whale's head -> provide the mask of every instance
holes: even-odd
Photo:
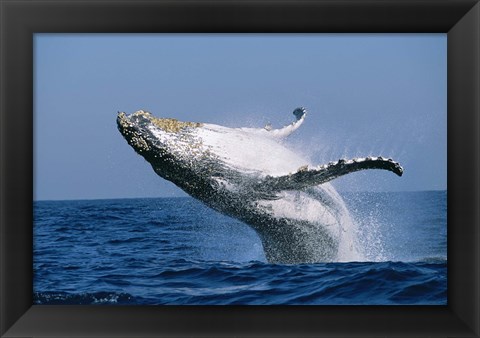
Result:
[[[186,163],[185,159],[186,155],[192,155],[182,149],[182,144],[193,148],[195,144],[191,136],[196,128],[200,127],[201,123],[189,122],[184,122],[169,118],[158,118],[145,111],[141,110],[129,115],[123,112],[118,113],[117,120],[117,126],[120,132],[131,147],[148,161],[161,176],[167,176],[169,171],[177,169],[179,165]]]

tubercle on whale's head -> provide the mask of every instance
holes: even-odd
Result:
[[[154,157],[160,157],[168,152],[166,142],[165,144],[152,132],[154,131],[158,133],[159,128],[155,125],[154,120],[155,119],[151,113],[141,110],[129,115],[123,112],[119,112],[117,116],[117,128],[128,143],[136,152],[144,157],[149,161],[152,153]]]
[[[149,145],[143,134],[142,136],[142,129],[138,122],[132,120],[132,115],[128,116],[125,112],[119,112],[117,116],[117,127],[122,135],[127,141],[136,151],[140,153],[148,151],[151,149],[151,145]]]

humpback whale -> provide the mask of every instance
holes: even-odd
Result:
[[[306,108],[296,108],[293,113],[296,120],[282,128],[275,129],[268,125],[263,128],[230,128],[213,124],[181,121],[171,118],[156,118],[149,112],[141,110],[129,115],[119,111],[117,118],[117,127],[130,146],[150,164],[159,176],[172,182],[193,197],[222,213],[240,220],[252,227],[260,237],[268,262],[289,264],[357,260],[358,254],[355,244],[355,235],[349,226],[350,217],[341,197],[329,182],[337,177],[361,170],[372,169],[387,170],[401,176],[404,170],[397,162],[381,157],[371,157],[344,159],[313,167],[302,157],[286,147],[282,140],[301,126],[307,114]]]

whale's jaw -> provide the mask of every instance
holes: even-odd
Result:
[[[202,126],[200,123],[179,121],[171,118],[155,118],[151,113],[140,110],[129,115],[120,111],[117,116],[117,126],[121,134],[132,148],[148,162],[159,176],[170,181],[192,196],[204,201],[206,195],[212,195],[212,189],[208,172],[213,171],[218,167],[217,163],[211,159],[206,157],[193,134],[194,130]]]
[[[156,118],[150,113],[141,110],[129,115],[123,112],[119,112],[117,116],[117,127],[124,138],[131,147],[148,162],[150,163],[157,174],[166,179],[172,180],[172,173],[179,171],[177,159],[173,157],[169,148],[169,133],[158,127],[163,121]],[[163,124],[168,126],[168,122]]]

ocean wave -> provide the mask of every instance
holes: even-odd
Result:
[[[447,262],[447,258],[445,257],[425,257],[420,259],[415,261],[415,262],[420,263],[424,263],[441,264],[446,264]]]
[[[229,305],[241,304],[248,305],[360,305],[426,304],[446,305],[446,263],[413,263],[391,262],[374,263],[364,262],[342,263],[323,263],[299,265],[276,265],[258,262],[243,263],[225,262],[205,262],[182,260],[176,260],[156,274],[152,271],[143,277],[142,281],[136,281],[126,274],[98,276],[99,285],[122,288],[131,287],[139,290],[140,297],[134,297],[130,294],[114,292],[101,292],[76,294],[43,292],[35,295],[35,304],[88,304],[109,305],[142,304],[208,305],[206,304]]]
[[[137,300],[131,295],[127,293],[105,292],[83,293],[74,294],[65,292],[35,292],[33,296],[33,302],[37,305],[59,305],[57,304],[66,305],[117,305],[136,304]]]

